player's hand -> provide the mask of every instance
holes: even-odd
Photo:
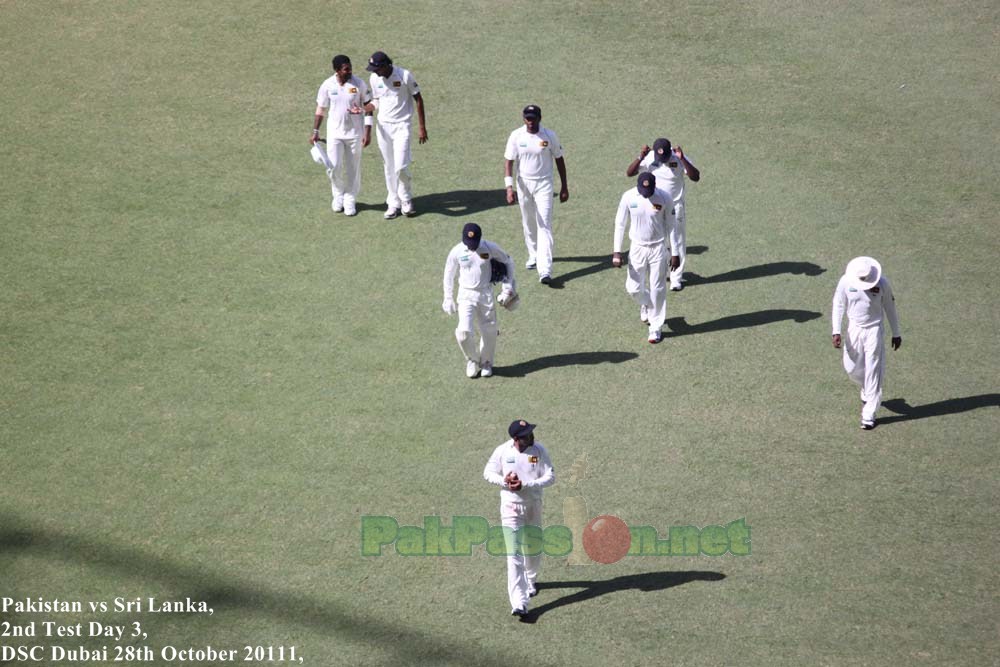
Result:
[[[562,203],[567,201],[569,197],[569,193],[568,188],[564,185],[561,189],[559,195],[559,201]]]
[[[418,139],[420,144],[425,144],[428,140],[428,134],[425,128],[421,127],[418,133]]]
[[[893,350],[897,350],[900,348],[902,341],[901,337],[893,337],[891,340],[891,345]]]
[[[683,160],[684,158],[684,154],[682,148],[678,145],[673,147],[672,151],[678,159]]]
[[[622,265],[622,256],[620,252],[613,252],[612,259],[612,266],[615,268],[620,268]]]
[[[449,315],[454,315],[457,311],[457,307],[454,301],[450,299],[445,299],[442,304],[442,308],[445,313]]]
[[[364,109],[356,104],[354,104],[349,110],[349,114],[358,115],[364,113]]]
[[[505,479],[506,483],[510,491],[519,491],[522,487],[522,483],[516,473],[510,472]]]
[[[321,140],[320,139],[319,135],[315,133],[311,133],[310,136],[309,141],[310,145],[314,145],[317,141]]]
[[[369,146],[371,142],[371,135],[370,131],[366,127],[366,131],[363,135],[361,144],[363,149]]]
[[[640,150],[640,160],[644,158],[650,152],[651,148],[649,145],[643,145],[643,146]]]
[[[517,202],[517,198],[516,193],[512,187],[508,187],[506,190],[506,198],[507,204],[511,205]]]
[[[842,344],[842,339],[840,334],[833,334],[832,339],[832,344],[835,349],[840,349]]]
[[[680,257],[677,255],[672,255],[669,264],[671,271],[679,269],[680,264]]]

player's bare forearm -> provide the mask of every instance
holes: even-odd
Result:
[[[426,127],[424,101],[421,94],[419,94],[414,97],[416,103],[419,129],[418,139],[421,144],[428,142],[428,135]]]

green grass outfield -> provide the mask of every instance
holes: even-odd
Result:
[[[996,510],[1000,501],[998,142],[998,7],[992,2],[505,3],[27,2],[0,2],[3,103],[0,160],[0,597],[102,601],[141,598],[205,600],[214,614],[3,614],[0,623],[139,623],[147,638],[124,638],[122,646],[176,647],[294,646],[306,665],[696,664],[713,665],[985,665],[1000,659]],[[518,415],[536,421],[562,479],[546,493],[546,524],[562,523],[567,502],[658,529],[746,520],[752,531],[750,556],[625,558],[611,566],[548,558],[534,625],[509,618],[503,561],[478,550],[469,558],[361,557],[361,516],[386,514],[415,525],[426,515],[498,517],[498,493],[480,478],[486,459]],[[463,223],[475,220],[524,266],[519,213],[502,205],[502,147],[526,103],[537,103],[565,146],[571,199],[555,208],[557,290],[520,271],[522,308],[502,315],[496,378],[469,381],[440,299],[443,262]],[[332,215],[325,177],[306,152],[316,93],[336,52],[349,54],[358,70],[376,48],[414,72],[426,98],[430,143],[413,147],[417,218],[384,222],[381,160],[374,145],[364,154],[359,216]],[[682,146],[704,173],[688,194],[689,270],[706,279],[667,299],[672,334],[652,347],[610,259],[613,217],[630,159],[662,133]],[[857,396],[829,342],[832,291],[849,258],[877,256],[895,287],[905,342],[889,356],[883,422],[874,432],[859,431]],[[0,638],[0,646],[31,643],[113,651],[113,638]],[[567,471],[584,458],[588,473],[572,485]]]

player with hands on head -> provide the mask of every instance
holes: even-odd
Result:
[[[455,331],[456,339],[466,360],[466,375],[470,378],[492,376],[498,329],[496,303],[510,310],[516,309],[519,299],[516,290],[513,261],[507,253],[497,244],[482,238],[482,229],[476,223],[468,223],[463,227],[461,241],[452,248],[446,260],[443,283],[444,299],[441,307],[447,315],[458,313],[458,325]],[[501,293],[495,300],[493,286],[498,282],[502,284]],[[480,341],[476,344],[473,332],[478,326]],[[456,303],[454,287],[456,276],[459,286]]]
[[[657,138],[652,149],[646,144],[640,150],[639,156],[627,166],[626,175],[633,178],[640,171],[648,171],[656,177],[658,185],[661,189],[671,192],[674,198],[674,211],[677,227],[679,264],[670,271],[671,291],[679,291],[683,289],[683,277],[686,261],[686,226],[685,175],[693,182],[700,181],[701,173],[689,159],[680,146],[672,146],[670,140],[665,138]]]
[[[495,449],[484,469],[483,475],[486,481],[501,487],[501,520],[506,546],[508,594],[513,615],[523,620],[527,619],[529,599],[537,593],[536,584],[541,568],[541,554],[527,555],[522,547],[526,530],[541,530],[543,489],[555,483],[555,474],[547,449],[533,437],[536,425],[517,418],[508,427],[509,439]]]

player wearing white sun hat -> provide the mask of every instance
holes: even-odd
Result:
[[[861,387],[860,397],[862,402],[861,429],[872,430],[876,423],[875,414],[881,402],[885,368],[883,315],[888,318],[892,334],[891,344],[893,350],[899,349],[902,341],[892,288],[878,261],[870,257],[860,256],[850,261],[835,290],[832,308],[832,336],[834,349],[843,347],[843,366],[851,380]],[[848,326],[846,338],[841,335],[842,321],[846,312]]]

